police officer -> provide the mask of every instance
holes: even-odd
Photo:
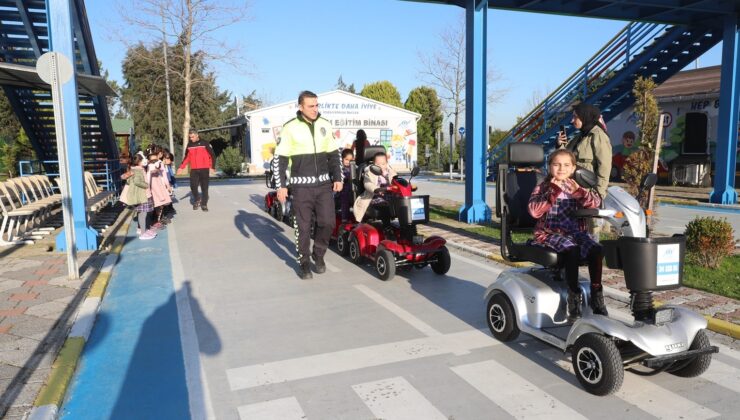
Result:
[[[292,206],[295,217],[295,228],[297,251],[297,259],[300,265],[300,279],[312,279],[309,256],[314,259],[316,273],[324,273],[326,269],[324,258],[335,223],[335,211],[333,193],[342,190],[341,158],[332,133],[332,128],[328,120],[320,117],[317,94],[309,91],[302,91],[298,99],[299,110],[295,118],[285,123],[281,131],[273,162],[273,173],[277,189],[277,198],[282,204],[287,200],[289,184],[292,192]],[[313,252],[310,253],[310,234],[312,217],[315,213],[316,219]]]

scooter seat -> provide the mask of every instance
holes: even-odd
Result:
[[[511,243],[508,248],[512,257],[516,258],[517,260],[528,261],[542,266],[547,268],[558,267],[558,253],[545,247],[526,243],[525,244]]]

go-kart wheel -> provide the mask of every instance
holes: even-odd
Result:
[[[277,203],[275,203],[272,208],[272,212],[271,213],[274,219],[279,220],[281,220],[282,216],[282,208],[281,204]]]
[[[677,376],[684,377],[695,377],[704,373],[709,367],[712,357],[711,353],[700,355],[688,360],[675,362],[667,371]],[[699,330],[691,344],[689,350],[698,350],[710,347],[710,343],[705,330]]]
[[[624,371],[621,356],[613,341],[602,335],[595,333],[587,333],[577,339],[571,352],[572,356],[572,364],[577,378],[586,391],[592,394],[600,396],[608,395],[616,391],[621,387],[624,376]]]
[[[493,336],[500,341],[505,342],[512,341],[518,337],[520,330],[516,322],[514,310],[507,296],[502,293],[495,293],[489,301],[487,312],[487,324]]]
[[[378,253],[376,257],[375,264],[376,270],[381,280],[386,281],[390,279],[395,275],[396,267],[394,255],[391,251],[385,249],[381,249]]]
[[[356,264],[360,263],[362,259],[361,251],[358,239],[355,236],[351,236],[349,243],[349,257],[352,262]]]
[[[447,273],[451,265],[451,259],[449,251],[446,246],[442,246],[442,247],[435,255],[436,261],[431,263],[432,270],[437,274],[442,275]]]
[[[348,232],[340,232],[337,238],[336,243],[336,248],[340,255],[345,257],[348,255],[349,251]]]

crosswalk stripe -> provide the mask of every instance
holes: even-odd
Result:
[[[500,265],[489,264],[477,261],[463,256],[457,253],[450,253],[452,258],[464,262],[469,265],[473,265],[474,266],[485,270],[495,274],[496,275],[500,274],[503,271],[504,267]]]
[[[442,334],[407,311],[371,289],[364,285],[354,285],[355,288],[380,305],[400,318],[404,321],[424,334],[428,336],[438,336]]]
[[[581,414],[561,402],[551,395],[500,364],[491,360],[457,366],[451,368],[454,372],[501,408],[517,419],[531,418],[568,419],[586,419]]]
[[[387,420],[423,419],[428,420],[446,420],[447,418],[435,407],[415,388],[403,377],[395,377],[378,381],[369,382],[351,386],[354,390],[377,418]]]
[[[730,389],[736,393],[740,393],[740,369],[733,367],[714,358],[711,363],[709,369],[699,377],[715,383],[723,387]]]
[[[231,391],[332,374],[445,354],[461,354],[474,349],[497,345],[499,342],[493,339],[481,330],[468,330],[463,332],[431,337],[427,337],[333,352],[247,366],[229,369],[226,372]]]
[[[699,404],[693,402],[663,388],[638,375],[625,372],[623,386],[613,395],[658,418],[675,418],[706,419],[715,417],[719,414]],[[561,351],[553,349],[547,349],[536,352],[553,363],[572,374],[574,374],[571,362],[565,359]]]
[[[723,344],[713,343],[713,345],[717,345],[721,354],[729,356],[738,361],[740,361],[740,351],[732,349],[731,348],[724,345]]]
[[[305,420],[306,417],[299,403],[295,397],[288,397],[238,407],[238,411],[240,419],[247,420],[272,420],[276,419],[285,420]]]

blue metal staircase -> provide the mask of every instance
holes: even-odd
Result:
[[[638,76],[651,76],[656,83],[660,84],[678,72],[722,40],[722,28],[702,28],[635,22],[629,24],[524,118],[514,126],[504,139],[489,153],[489,159],[496,161],[500,157],[508,143],[525,141],[543,144],[548,149],[555,147],[556,135],[560,125],[564,125],[570,134],[575,130],[570,124],[573,104],[583,101],[598,106],[606,123],[633,104],[632,87]]]
[[[37,59],[49,49],[48,17],[46,1],[42,0],[0,0],[0,60],[10,63],[35,67]],[[37,157],[41,161],[54,161],[58,159],[51,94],[49,90],[39,90],[23,87],[4,85],[3,88],[22,126],[33,144]],[[105,97],[79,95],[80,122],[85,170],[99,173],[108,161],[118,162],[119,157],[118,148],[112,128]],[[94,49],[83,0],[72,0],[77,73],[99,76],[100,71]],[[58,165],[52,162],[45,162],[45,170],[50,173],[58,173]]]

